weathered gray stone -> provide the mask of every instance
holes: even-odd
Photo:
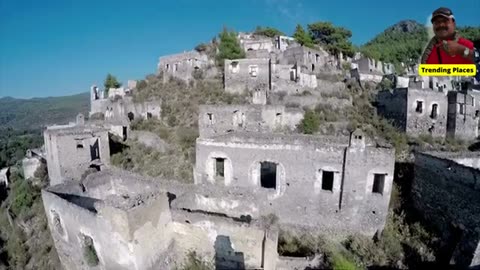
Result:
[[[100,169],[110,164],[110,154],[108,130],[97,126],[87,125],[83,126],[69,125],[63,126],[52,126],[47,128],[44,132],[44,139],[48,172],[50,181],[50,185],[54,185],[73,180],[79,180],[87,169],[92,168]]]
[[[461,268],[469,267],[473,269],[480,267],[480,214],[480,171],[478,167],[479,157],[478,153],[446,153],[431,152],[427,153],[416,153],[415,158],[415,175],[412,188],[413,201],[415,206],[429,222],[435,226],[441,234],[444,245],[444,253],[441,259],[452,263]],[[469,163],[477,165],[472,167]]]

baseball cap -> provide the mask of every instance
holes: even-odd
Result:
[[[441,7],[437,9],[432,13],[432,18],[431,20],[432,24],[435,18],[440,16],[448,18],[454,19],[453,13],[449,8],[443,7]]]

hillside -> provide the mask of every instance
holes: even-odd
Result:
[[[408,63],[415,63],[419,58],[428,40],[428,35],[425,26],[413,20],[403,20],[394,25],[389,27],[383,32],[379,34],[360,48],[361,52],[370,57],[384,61],[397,64],[401,62]],[[480,40],[480,27],[458,27],[458,30],[461,36],[477,42]]]
[[[0,108],[2,108],[2,112],[0,115],[0,125],[2,128],[27,129],[37,129],[47,125],[67,123],[74,120],[76,115],[81,112],[86,114],[89,110],[89,92],[68,96],[25,99],[17,99],[9,97],[0,98]]]

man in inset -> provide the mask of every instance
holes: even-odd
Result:
[[[435,35],[427,46],[422,56],[421,61],[422,64],[474,64],[474,47],[473,42],[459,36],[455,29],[456,26],[455,19],[451,10],[442,6],[433,12],[431,20]]]

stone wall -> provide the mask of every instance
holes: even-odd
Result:
[[[407,134],[415,135],[422,134],[430,134],[435,137],[445,137],[446,135],[448,109],[447,100],[445,93],[426,89],[408,89],[407,104],[407,123],[406,130]],[[421,107],[421,110],[417,110]]]
[[[265,201],[259,201],[258,210],[265,212],[271,211],[280,217],[280,222],[295,225],[317,227],[323,229],[328,233],[341,234],[357,232],[372,235],[378,230],[383,228],[387,213],[393,177],[394,163],[394,150],[389,148],[377,148],[370,146],[362,147],[365,143],[365,135],[357,135],[353,141],[349,142],[348,138],[299,136],[233,133],[219,137],[198,139],[196,149],[195,183],[206,185],[218,185],[232,187],[245,187],[257,192],[266,192]],[[275,163],[273,187],[262,171],[267,169],[264,162]],[[374,178],[382,182],[381,193],[372,193]],[[325,183],[321,183],[323,177],[329,178]]]
[[[48,172],[51,186],[72,180],[79,180],[84,172],[91,167],[99,169],[110,164],[110,156],[108,130],[107,129],[91,126],[62,126],[58,127],[49,127],[44,132],[44,139]]]
[[[394,89],[393,91],[387,90],[379,91],[376,98],[377,106],[377,110],[378,114],[387,119],[392,121],[394,125],[404,132],[406,132],[407,126],[407,110],[408,102],[407,97],[409,88],[404,88],[402,89]]]
[[[278,232],[264,228],[255,226],[246,222],[234,221],[228,218],[220,217],[213,215],[204,214],[175,210],[173,212],[175,240],[176,253],[178,261],[183,261],[188,251],[193,250],[202,257],[208,260],[213,259],[216,269],[265,269],[276,270],[275,266],[277,257],[277,246]]]
[[[60,259],[65,269],[91,269],[86,265],[82,235],[89,236],[93,241],[93,245],[99,260],[99,269],[152,269],[167,251],[172,238],[171,218],[168,203],[167,196],[158,196],[153,200],[146,202],[142,201],[140,206],[132,207],[127,210],[118,206],[114,207],[100,200],[89,197],[79,192],[67,193],[58,192],[55,188],[51,190],[42,190],[42,196],[50,230]]]
[[[325,70],[332,69],[339,69],[339,62],[337,58],[327,53],[326,51],[313,49],[301,46],[291,46],[286,49],[283,53],[279,60],[279,64],[288,65],[293,65],[295,64],[306,67],[309,72],[314,73],[319,73]]]
[[[461,157],[456,153],[452,159],[448,153],[416,153],[415,158],[415,174],[412,191],[414,205],[428,221],[432,223],[441,233],[444,244],[441,257],[448,263],[450,260],[462,268],[469,267],[480,267],[480,262],[479,244],[480,240],[480,218],[478,214],[480,210],[480,169],[459,164],[453,160]],[[465,158],[472,156],[465,153]]]
[[[267,57],[266,59],[247,59],[225,60],[225,68],[224,72],[225,92],[242,94],[246,91],[263,90],[267,90],[271,88],[271,80],[270,61]]]
[[[358,68],[358,69],[360,73],[369,74],[377,74],[381,75],[386,74],[390,74],[394,73],[394,68],[393,64],[388,63],[384,63],[380,61],[373,59],[364,57],[359,59],[352,61],[353,66]]]
[[[377,109],[379,114],[388,119],[393,120],[394,124],[407,134],[417,136],[421,134],[430,134],[435,137],[445,137],[447,125],[447,112],[448,108],[445,93],[426,89],[413,89],[402,88],[398,89],[380,91],[377,96]]]
[[[169,79],[170,76],[183,80],[187,81],[193,78],[193,72],[196,70],[206,70],[209,65],[212,64],[209,60],[207,55],[199,53],[195,51],[186,52],[162,57],[159,58],[158,71],[163,73],[164,82]]]
[[[238,220],[220,212],[204,211],[197,211],[198,207],[181,202],[190,200],[196,192],[190,186],[160,179],[146,178],[117,170],[105,171],[90,175],[79,185],[73,183],[54,186],[42,191],[42,196],[50,230],[62,264],[67,269],[88,269],[83,252],[82,234],[92,238],[94,248],[99,259],[98,269],[176,269],[182,264],[188,253],[193,250],[204,260],[213,261],[217,268],[232,267],[228,269],[259,269],[276,270],[278,229],[258,220]]]
[[[41,163],[45,163],[45,160],[41,158],[37,157],[30,157],[32,158],[25,157],[22,161],[22,167],[25,181],[26,180],[35,178],[35,173],[38,168],[43,164]]]
[[[96,113],[101,113],[105,116],[106,120],[111,119],[119,120],[128,119],[132,120],[142,118],[146,119],[149,118],[160,118],[161,114],[161,110],[160,101],[147,101],[139,103],[134,103],[132,96],[124,96],[123,98],[117,99],[104,99],[92,100],[91,103],[90,116]]]
[[[244,35],[239,37],[239,41],[240,45],[245,52],[251,51],[264,50],[270,52],[275,49],[273,39],[267,37],[255,36]]]
[[[310,90],[317,87],[317,79],[316,75],[308,73],[303,73],[301,68],[296,65],[290,65],[272,64],[272,92],[279,92],[283,91],[289,94],[293,94],[301,92],[308,89]]]
[[[448,93],[448,121],[447,128],[448,136],[469,141],[474,140],[478,137],[478,133],[480,114],[478,111],[480,107],[476,105],[474,96],[470,93],[462,93],[460,92],[452,91]]]
[[[222,106],[214,105],[201,105],[199,108],[199,115],[198,124],[200,137],[207,137],[226,134],[235,131],[252,131],[256,132],[261,131],[270,132],[288,130],[294,130],[303,118],[304,113],[302,109],[294,108],[289,108],[279,105],[269,105],[265,106],[257,105],[226,105]]]

